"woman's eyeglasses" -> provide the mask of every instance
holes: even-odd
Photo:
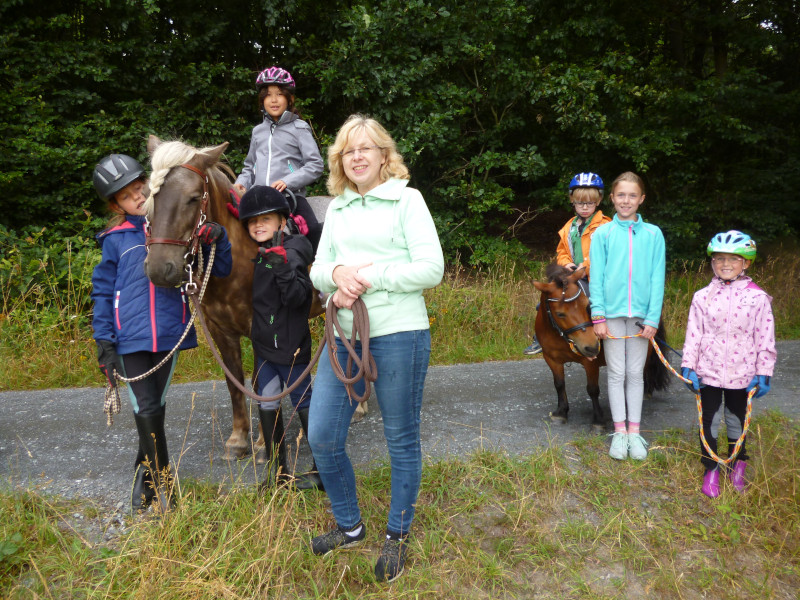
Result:
[[[340,152],[340,156],[349,158],[354,157],[357,152],[359,155],[363,155],[373,150],[378,149],[378,150],[383,149],[376,145],[371,145],[373,146],[369,146],[358,148],[356,148]]]

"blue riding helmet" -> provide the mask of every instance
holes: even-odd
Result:
[[[707,253],[709,257],[714,253],[724,253],[737,255],[742,257],[747,260],[754,261],[756,257],[757,251],[756,242],[748,235],[737,230],[731,230],[729,231],[716,234],[709,243],[707,247]]]
[[[569,190],[570,196],[575,188],[594,188],[599,190],[602,192],[604,189],[604,185],[602,180],[599,175],[589,172],[582,172],[575,175],[572,179],[569,185]]]

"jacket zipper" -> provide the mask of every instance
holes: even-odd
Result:
[[[628,317],[630,318],[633,316],[631,311],[632,307],[632,253],[633,235],[632,231],[633,229],[633,225],[631,225],[628,230],[629,246],[629,267],[628,290]]]
[[[726,286],[728,289],[726,330],[725,335],[725,355],[722,370],[722,381],[723,385],[727,385],[727,375],[728,353],[730,329],[731,313],[731,304],[732,286]]]

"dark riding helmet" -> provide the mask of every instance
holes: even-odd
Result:
[[[107,200],[129,184],[145,175],[144,169],[138,161],[128,155],[120,154],[111,154],[100,161],[96,166],[93,173],[93,186],[100,197]]]
[[[290,208],[287,200],[285,196],[274,188],[267,186],[256,185],[251,188],[242,196],[239,208],[239,219],[241,223],[245,224],[248,219],[261,215],[276,212],[287,218],[290,216]]]

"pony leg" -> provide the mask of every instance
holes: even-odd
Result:
[[[596,360],[591,361],[584,361],[583,364],[587,378],[587,392],[590,397],[592,402],[593,412],[592,429],[595,431],[601,431],[605,430],[605,419],[604,414],[599,402],[600,389],[599,384],[599,376],[600,366]]]
[[[550,413],[550,417],[553,422],[566,423],[569,410],[569,406],[565,386],[564,364],[554,360],[545,353],[544,357],[553,374],[553,379],[558,398],[558,403],[556,411]]]
[[[230,459],[234,458],[239,459],[246,457],[251,453],[250,440],[250,419],[244,399],[244,395],[231,383],[226,378],[226,382],[231,399],[233,417],[232,422],[232,433],[225,443],[224,459]],[[212,323],[208,323],[213,338],[227,367],[240,383],[244,381],[244,376],[241,353],[240,336],[232,334],[225,334],[215,328]]]

